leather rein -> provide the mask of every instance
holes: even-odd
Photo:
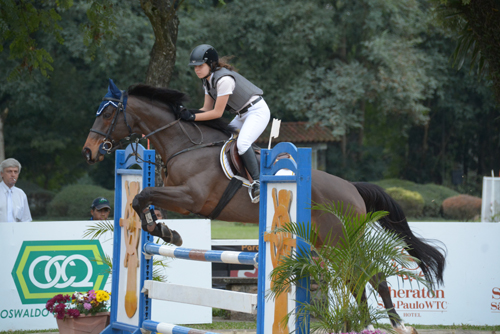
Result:
[[[123,119],[129,131],[129,135],[123,139],[132,144],[132,150],[138,161],[149,163],[165,169],[165,174],[167,174],[167,166],[171,159],[183,153],[207,147],[222,145],[225,143],[225,140],[203,144],[203,133],[199,127],[193,122],[194,127],[199,131],[201,138],[199,142],[195,142],[186,131],[182,123],[180,118],[161,127],[148,134],[141,137],[133,132],[127,121],[125,108],[123,102],[124,95],[128,93],[122,90],[120,99],[109,97],[104,97],[103,101],[117,102],[115,113],[111,124],[106,133],[91,128],[90,131],[98,134],[104,137],[103,143],[100,144],[99,148],[99,152],[101,155],[110,154],[116,150],[116,149],[123,148],[124,144],[120,141],[118,144],[110,137],[116,126],[119,114],[123,112]],[[177,124],[178,124],[183,132],[194,146],[177,152],[170,156],[165,163],[161,164],[143,160],[137,153],[137,149],[140,139],[146,139],[153,135],[169,128]]]

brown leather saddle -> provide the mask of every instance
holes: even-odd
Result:
[[[236,140],[232,140],[228,145],[226,145],[224,154],[225,154],[229,163],[231,168],[235,174],[248,179],[251,183],[254,181],[245,167],[238,152],[236,144]],[[260,148],[253,143],[252,147],[256,153],[257,159],[260,164]]]
[[[226,145],[224,154],[229,162],[231,168],[235,174],[248,179],[251,183],[254,181],[245,167],[238,152],[236,144],[236,139],[234,139],[227,145]],[[252,147],[254,150],[260,166],[260,160],[261,148],[254,144],[252,144]],[[288,153],[279,154],[276,160],[279,160],[285,158],[289,158],[291,157]]]

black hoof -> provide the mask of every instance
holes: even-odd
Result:
[[[165,224],[161,223],[156,225],[159,226],[161,230],[160,235],[161,233],[160,238],[164,240],[166,242],[177,246],[181,246],[183,242],[181,237],[179,233],[178,232],[174,230],[170,230]]]
[[[172,231],[172,241],[171,243],[177,246],[181,246],[183,242],[182,238],[178,232],[174,230],[170,230]]]

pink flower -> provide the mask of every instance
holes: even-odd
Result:
[[[90,290],[88,293],[88,297],[92,300],[93,300],[97,297],[96,296],[95,290]]]
[[[84,307],[86,310],[90,310],[92,307],[93,306],[89,303],[84,303]]]

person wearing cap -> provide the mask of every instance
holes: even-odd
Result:
[[[110,204],[108,200],[102,197],[99,197],[95,199],[94,200],[91,207],[91,216],[90,220],[107,220],[111,210]]]
[[[0,162],[0,173],[2,178],[2,182],[0,182],[0,222],[30,222],[32,219],[28,203],[27,197],[24,191],[19,188],[15,187],[17,181],[21,170],[21,164],[16,159],[10,158]]]
[[[226,110],[236,115],[229,125],[239,131],[237,139],[237,148],[242,161],[253,180],[252,187],[252,203],[258,203],[260,194],[260,179],[259,164],[252,146],[268,125],[270,118],[270,110],[263,98],[263,91],[237,72],[228,62],[229,57],[219,58],[217,51],[210,45],[204,44],[195,47],[191,53],[189,66],[194,66],[195,73],[202,81],[205,92],[204,104],[200,111],[183,109],[180,114],[180,118],[187,121],[205,121],[220,118]]]

